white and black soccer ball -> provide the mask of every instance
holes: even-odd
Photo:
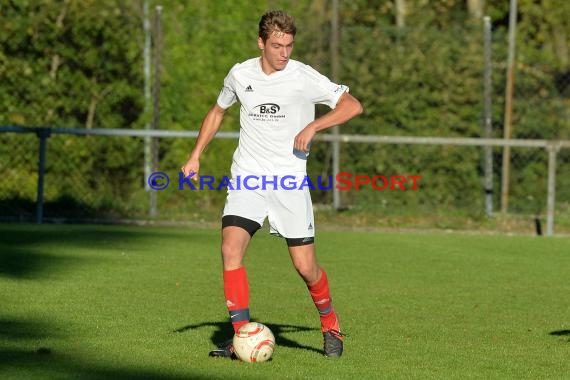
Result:
[[[236,356],[242,361],[254,363],[257,362],[263,362],[269,360],[273,353],[275,345],[275,339],[273,334],[269,328],[263,324],[256,322],[250,322],[240,327],[233,337],[233,345]]]

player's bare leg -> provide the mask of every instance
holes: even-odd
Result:
[[[317,262],[315,251],[315,244],[307,244],[309,245],[292,246],[288,247],[292,262],[296,270],[307,285],[315,284],[319,279],[321,275],[321,269]]]
[[[249,290],[246,271],[243,262],[251,237],[250,233],[241,227],[233,226],[227,226],[222,229],[222,241],[221,250],[223,269],[224,291],[227,306],[232,324],[235,331],[245,324],[249,322]],[[210,356],[235,358],[232,341],[228,340],[217,349],[210,352]]]
[[[312,244],[293,246],[289,246],[289,251],[294,267],[305,282],[316,307],[319,313],[324,341],[324,351],[326,356],[331,357],[341,357],[343,350],[343,336],[340,330],[338,318],[332,306],[332,299],[330,295],[328,280],[326,273],[318,264],[316,257],[314,243]]]
[[[247,231],[240,227],[234,226],[227,226],[222,229],[222,242],[221,249],[223,268],[224,271],[228,271],[237,269],[243,266],[243,262],[247,248],[251,240],[251,236]]]

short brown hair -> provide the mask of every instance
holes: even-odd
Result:
[[[280,32],[288,34],[295,36],[296,30],[295,21],[293,17],[284,12],[280,10],[273,10],[271,11],[267,11],[261,18],[259,25],[259,36],[265,42],[273,32]]]

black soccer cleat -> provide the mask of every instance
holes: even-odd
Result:
[[[345,335],[340,332],[336,330],[330,330],[323,333],[324,341],[324,353],[326,357],[337,358],[341,357],[343,350],[343,338]]]
[[[228,340],[230,341],[227,341],[221,345],[216,349],[209,352],[209,356],[211,357],[222,358],[229,358],[233,360],[237,359],[237,357],[235,353],[232,340]]]

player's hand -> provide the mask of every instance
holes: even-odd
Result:
[[[315,128],[309,123],[302,131],[298,133],[294,140],[294,149],[304,152],[309,152],[311,142],[316,133]]]
[[[200,166],[199,161],[198,159],[193,159],[191,156],[181,168],[180,171],[183,173],[184,177],[187,177],[193,173],[191,179],[197,182],[198,178],[199,166]]]

